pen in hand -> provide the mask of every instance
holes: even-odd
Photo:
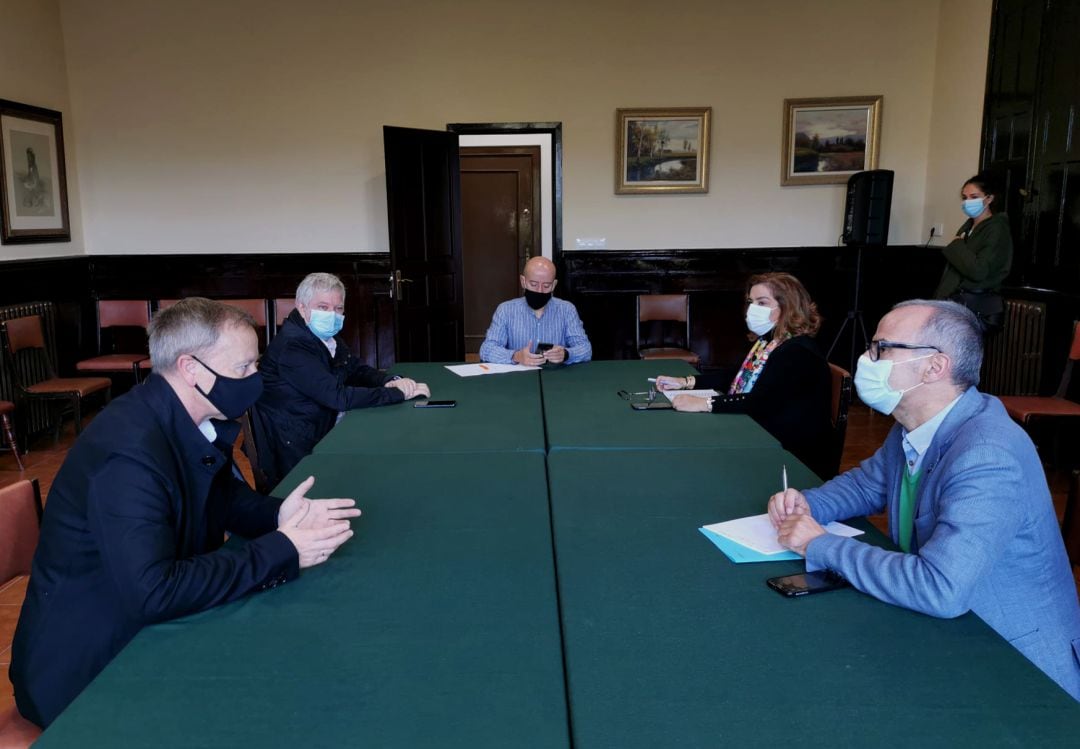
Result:
[[[788,489],[788,480],[786,468],[786,464],[782,464],[782,488],[784,493],[786,493]]]

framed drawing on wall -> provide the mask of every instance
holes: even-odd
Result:
[[[880,124],[883,96],[870,96],[800,99],[785,99],[784,104],[784,122],[781,158],[782,162],[781,184],[785,186],[812,184],[845,184],[852,173],[877,168],[880,134]]]
[[[708,191],[709,142],[711,107],[681,108],[618,109],[616,115],[617,136],[616,141],[616,171],[615,190],[616,194],[651,193],[704,193]]]
[[[2,223],[0,238],[4,243],[57,242],[70,241],[70,235],[62,122],[62,116],[59,112],[0,99],[0,219]]]

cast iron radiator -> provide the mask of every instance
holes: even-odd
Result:
[[[1005,304],[1005,315],[1003,328],[987,342],[980,390],[997,395],[1033,396],[1039,394],[1044,343],[1046,307],[1043,303],[1006,299]]]

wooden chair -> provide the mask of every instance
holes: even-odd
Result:
[[[80,361],[75,365],[78,371],[99,373],[131,372],[135,385],[141,380],[141,372],[150,370],[150,361],[146,346],[146,332],[150,319],[150,305],[148,300],[100,300],[97,304],[98,325],[97,332],[98,356]],[[142,329],[142,339],[138,346],[139,351],[127,353],[116,351],[118,343],[118,336],[111,333],[123,333],[112,329]],[[108,346],[103,345],[103,330],[108,340]],[[110,353],[104,353],[106,348],[110,349]]]
[[[295,308],[295,299],[291,298],[278,298],[273,300],[274,318],[276,328],[280,328],[284,321]]]
[[[42,511],[40,490],[37,480],[22,480],[0,489],[0,586],[20,576],[29,574],[34,553],[39,536]],[[21,716],[14,706],[0,713],[0,749],[29,747],[41,734],[41,730]]]
[[[265,475],[261,469],[258,458],[258,449],[252,427],[250,414],[254,407],[250,411],[244,413],[239,420],[241,425],[243,438],[241,448],[244,455],[250,465],[254,482],[254,490],[267,495],[273,487],[269,486]]]
[[[1080,321],[1074,322],[1072,340],[1064,371],[1057,392],[1052,396],[999,396],[1009,415],[1026,429],[1030,427],[1033,421],[1067,421],[1075,425],[1080,417],[1080,403],[1067,399],[1073,371],[1076,361],[1080,359]]]
[[[1080,566],[1080,470],[1072,472],[1062,526],[1063,539],[1071,564],[1075,566]]]
[[[14,413],[15,407],[13,402],[0,400],[0,426],[2,426],[3,435],[8,444],[11,449],[20,472],[24,471],[25,469],[20,456],[17,442],[10,416]]]
[[[37,314],[0,322],[0,334],[3,340],[3,352],[21,400],[25,402],[41,401],[53,406],[66,403],[70,406],[74,416],[76,434],[81,433],[81,401],[91,394],[102,393],[105,403],[109,400],[111,392],[111,382],[108,378],[94,377],[61,378],[56,376],[56,369],[46,346],[41,319]],[[58,411],[54,431],[54,440],[58,440],[64,412]]]
[[[649,360],[660,359],[680,359],[696,366],[700,361],[698,355],[690,350],[690,330],[689,297],[685,294],[677,295],[640,295],[636,297],[637,319],[635,330],[636,348],[641,359]],[[684,323],[685,329],[683,341],[685,347],[668,347],[664,346],[642,348],[641,327],[642,323],[651,321]]]
[[[831,411],[834,436],[835,461],[832,465],[834,476],[838,473],[845,445],[848,416],[848,412],[852,396],[852,376],[844,369],[831,363],[829,365],[831,376],[832,393],[831,398]]]

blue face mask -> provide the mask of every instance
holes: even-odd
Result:
[[[985,209],[984,198],[973,198],[971,199],[966,199],[962,201],[962,210],[967,216],[973,219],[981,215]]]
[[[309,329],[318,337],[323,340],[328,340],[340,332],[343,326],[345,316],[329,310],[311,310],[308,325]]]

